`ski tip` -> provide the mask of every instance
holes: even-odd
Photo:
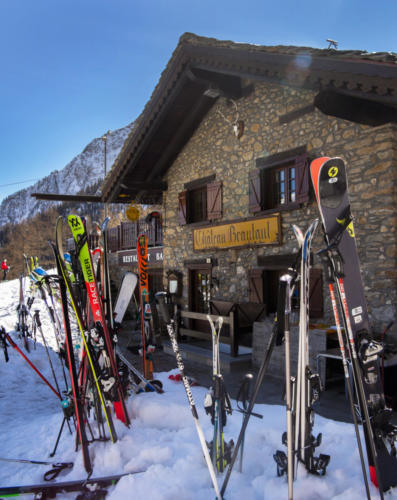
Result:
[[[293,224],[292,227],[293,230],[296,238],[297,238],[299,246],[301,247],[303,244],[304,238],[303,234],[301,230],[297,225]]]
[[[312,161],[310,165],[310,171],[312,182],[317,200],[318,198],[318,193],[319,175],[322,165],[327,162],[331,158],[329,157],[319,157]]]
[[[370,464],[369,468],[370,478],[372,483],[378,488],[379,488],[379,485],[377,477],[376,472],[375,466],[371,466]]]

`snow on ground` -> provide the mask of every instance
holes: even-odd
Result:
[[[98,442],[92,443],[89,448],[94,469],[93,477],[140,470],[144,473],[123,477],[118,484],[109,489],[108,500],[161,500],[188,499],[207,500],[215,497],[183,386],[168,379],[169,372],[156,375],[164,384],[165,394],[147,393],[129,396],[127,406],[132,421],[129,429],[115,419],[116,430],[119,438],[117,444]],[[65,427],[55,457],[50,458],[63,417],[59,401],[16,351],[8,347],[10,360],[7,364],[0,350],[0,415],[1,443],[0,458],[15,458],[55,462],[74,462],[73,469],[62,473],[57,480],[62,481],[86,477],[80,451],[74,452],[74,438]],[[263,415],[263,419],[251,418],[245,438],[243,472],[239,474],[237,462],[224,497],[230,500],[287,499],[286,477],[277,478],[273,454],[278,449],[282,449],[281,436],[286,427],[285,407],[258,404],[254,410]],[[294,499],[299,500],[360,500],[365,497],[365,493],[353,426],[316,416],[314,433],[322,432],[323,440],[319,452],[332,455],[325,477],[317,477],[300,470],[294,485]],[[4,462],[0,461],[0,486],[43,483],[43,474],[50,466]],[[19,280],[0,283],[0,322],[22,348],[23,344],[15,330],[17,305],[19,298]],[[212,425],[202,406],[207,389],[193,386],[192,391],[207,441],[212,439]],[[53,385],[53,378],[43,346],[38,337],[36,349],[32,348],[28,357]],[[53,330],[42,299],[36,298],[31,311],[39,309],[46,338],[54,350],[56,345]],[[237,439],[243,416],[235,411],[225,427],[225,440]],[[53,350],[51,355],[58,374],[58,380],[63,390],[64,386],[57,355]],[[397,488],[387,494],[385,498],[397,498]],[[378,498],[377,490],[371,485],[371,497]],[[74,498],[72,493],[56,498]],[[218,477],[218,484],[222,486],[222,477]]]

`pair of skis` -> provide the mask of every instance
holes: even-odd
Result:
[[[396,450],[397,428],[391,424],[391,410],[386,406],[380,370],[382,347],[372,336],[356,247],[354,226],[350,206],[345,162],[340,158],[321,157],[311,163],[310,169],[317,202],[323,225],[326,247],[321,253],[324,259],[326,272],[337,329],[351,409],[354,421],[367,494],[370,498],[357,422],[354,415],[356,402],[363,426],[371,480],[379,489],[380,496],[390,488],[397,485],[397,455]],[[348,365],[351,365],[352,381],[349,375]]]
[[[140,315],[141,329],[141,354],[143,362],[143,374],[145,378],[149,380],[153,379],[153,353],[155,349],[154,342],[151,343],[153,335],[152,328],[152,314],[150,301],[149,288],[148,263],[148,237],[144,234],[138,235],[137,244],[139,278]]]
[[[223,429],[226,424],[227,414],[232,414],[231,404],[220,369],[220,353],[219,349],[220,339],[220,334],[223,322],[223,317],[221,316],[216,319],[217,327],[215,326],[211,315],[206,315],[210,324],[212,336],[213,358],[212,385],[209,392],[206,397],[204,405],[207,413],[211,415],[211,421],[214,427],[213,440],[209,444],[210,452],[213,464],[218,473],[222,473],[230,461],[234,443],[231,439],[230,443],[225,443]]]
[[[297,226],[292,226],[300,249],[299,255],[300,262],[296,269],[291,269],[280,277],[277,318],[279,334],[284,336],[285,350],[286,409],[287,417],[287,432],[283,434],[282,442],[287,446],[287,455],[282,451],[277,451],[274,457],[277,464],[277,473],[279,477],[286,473],[288,477],[288,496],[289,500],[293,499],[293,480],[297,471],[298,463],[302,463],[308,472],[318,475],[324,475],[330,459],[329,455],[320,454],[317,458],[314,454],[317,447],[321,444],[322,438],[321,432],[316,438],[312,433],[314,422],[313,404],[319,397],[321,386],[319,375],[311,371],[309,356],[309,302],[311,246],[319,220],[315,219],[304,234]],[[292,294],[297,287],[298,279],[300,284],[299,293],[299,323],[297,377],[291,377],[290,343],[290,325],[291,303]]]

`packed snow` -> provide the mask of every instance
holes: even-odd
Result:
[[[168,373],[155,374],[164,384],[164,394],[150,393],[132,394],[128,397],[127,406],[131,420],[130,429],[114,418],[119,441],[113,445],[110,441],[90,443],[89,450],[93,466],[93,477],[136,471],[145,472],[123,477],[116,485],[109,488],[108,500],[164,500],[187,499],[206,500],[216,498],[183,386],[169,379],[169,375],[178,373],[176,369]],[[63,418],[59,400],[23,359],[15,349],[8,347],[10,360],[7,364],[0,350],[0,396],[1,458],[24,459],[54,462],[74,462],[73,468],[62,472],[55,481],[66,481],[86,477],[80,450],[75,451],[75,438],[65,426],[55,457],[50,458]],[[263,419],[251,418],[246,433],[242,474],[237,461],[224,496],[229,500],[287,499],[287,477],[277,477],[273,455],[276,450],[285,448],[281,444],[281,436],[286,427],[286,415],[284,406],[257,404],[254,411],[263,415]],[[314,433],[323,432],[323,441],[319,451],[332,456],[325,476],[319,477],[307,474],[301,467],[294,485],[294,499],[308,500],[321,499],[360,500],[366,496],[353,425],[329,420],[316,415]],[[0,461],[0,486],[9,486],[42,483],[44,474],[51,466]],[[15,329],[17,319],[16,310],[19,300],[19,280],[0,283],[0,323],[23,351],[23,343]],[[31,311],[39,310],[43,326],[61,389],[64,383],[56,350],[55,334],[43,301],[36,296]],[[43,345],[38,335],[36,345],[27,356],[50,382],[54,383],[48,360]],[[192,391],[207,441],[212,440],[212,425],[202,406],[207,388],[194,386]],[[235,411],[228,421],[225,430],[225,440],[237,439],[242,421],[242,414]],[[385,498],[397,498],[397,487],[386,494]],[[57,495],[57,498],[75,498],[76,493]],[[380,495],[371,484],[371,496],[376,499]],[[222,485],[223,477],[218,475],[218,485]]]

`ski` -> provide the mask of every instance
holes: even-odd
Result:
[[[80,394],[76,369],[75,359],[72,338],[69,315],[67,295],[67,287],[63,279],[59,279],[59,289],[60,293],[63,316],[65,336],[65,344],[67,360],[67,365],[69,369],[74,408],[74,412],[76,419],[76,428],[82,451],[84,467],[88,474],[92,473],[92,466],[89,454],[88,447],[89,442],[86,434],[85,427],[84,409]],[[56,263],[59,276],[63,276],[62,260],[59,251],[55,243],[51,243]]]
[[[58,494],[72,492],[83,492],[92,493],[92,498],[103,498],[107,492],[102,489],[114,485],[123,477],[131,475],[144,473],[146,470],[140,470],[131,472],[94,478],[88,478],[77,480],[73,480],[62,482],[37,484],[31,485],[0,487],[0,497],[4,498],[13,496],[17,496],[25,494],[32,494],[41,495],[36,498],[45,499],[53,498]],[[99,494],[94,497],[94,492]],[[99,496],[101,493],[103,496]]]
[[[104,308],[110,329],[113,332],[114,321],[113,314],[113,308],[111,292],[110,272],[109,268],[108,255],[108,250],[107,229],[110,218],[106,217],[100,227],[102,237],[103,251],[103,296]]]
[[[62,232],[63,218],[58,217],[56,227],[56,243],[51,245],[55,254],[57,265],[60,275],[67,290],[72,308],[74,312],[82,340],[84,344],[85,354],[88,360],[97,391],[109,430],[110,438],[114,444],[117,440],[117,435],[114,426],[110,409],[106,403],[103,391],[104,384],[103,377],[100,376],[100,370],[95,355],[94,350],[90,342],[89,334],[85,328],[80,309],[75,296],[73,286],[70,281],[69,274],[63,258]],[[67,298],[64,294],[63,305],[67,310]]]
[[[277,475],[281,476],[287,473],[288,479],[288,498],[292,500],[293,490],[293,482],[299,463],[303,464],[308,472],[317,475],[324,475],[330,459],[330,455],[322,454],[314,456],[315,449],[321,444],[322,438],[321,432],[316,438],[312,434],[314,422],[313,403],[318,400],[322,388],[319,375],[311,370],[309,359],[309,298],[311,245],[319,220],[315,219],[304,234],[296,225],[292,227],[298,242],[299,248],[298,259],[296,269],[290,269],[280,277],[277,316],[279,335],[284,337],[285,349],[286,410],[287,414],[287,430],[282,437],[282,443],[287,446],[287,455],[282,451],[277,451],[273,457],[277,464]],[[297,373],[295,377],[291,377],[290,366],[290,329],[291,297],[298,280],[300,285],[299,292],[299,320]]]
[[[173,322],[170,317],[167,306],[166,306],[164,297],[167,293],[159,291],[156,295],[162,315],[166,324],[168,332],[177,363],[182,379],[196,428],[197,432],[205,459],[215,492],[218,500],[223,498],[218,486],[215,470],[211,459],[202,429],[188,379],[185,374],[183,360],[180,353]]]
[[[158,380],[147,380],[142,374],[128,359],[123,349],[120,345],[116,345],[116,354],[120,359],[134,375],[140,382],[136,386],[144,391],[149,391],[153,392],[155,391],[159,393],[164,393],[162,382]]]
[[[373,340],[356,246],[355,233],[348,192],[348,185],[345,162],[340,158],[321,157],[311,163],[310,170],[318,207],[323,225],[326,247],[321,253],[328,259],[332,282],[335,286],[335,293],[340,311],[345,334],[345,342],[352,365],[353,381],[364,431],[371,480],[379,489],[380,496],[390,488],[397,485],[397,461],[395,443],[397,435],[397,428],[390,423],[391,411],[386,405],[380,373],[382,346]]]
[[[311,245],[319,220],[315,219],[311,224],[304,235],[297,226],[293,226],[294,231],[301,249],[300,282],[299,331],[298,364],[296,382],[295,440],[296,465],[293,470],[296,470],[297,461],[302,462],[309,473],[324,475],[330,459],[329,455],[321,454],[315,458],[314,451],[321,443],[322,437],[321,433],[315,438],[312,434],[314,419],[313,403],[318,400],[322,388],[319,375],[311,370],[309,359],[309,297],[310,265]]]
[[[114,311],[114,323],[120,325],[122,322],[128,306],[134,293],[138,280],[137,274],[131,272],[127,272],[124,276],[115,302]]]
[[[278,306],[277,319],[278,325],[284,336],[285,354],[285,394],[287,422],[287,432],[284,440],[287,446],[287,457],[284,452],[277,451],[274,457],[278,467],[277,472],[279,476],[283,474],[286,468],[288,483],[288,500],[293,500],[294,460],[294,438],[293,433],[294,429],[293,416],[293,406],[292,389],[293,383],[291,375],[290,342],[290,326],[291,304],[291,297],[294,289],[297,276],[295,272],[291,271],[281,275],[279,283]],[[287,464],[285,468],[285,461]]]
[[[220,371],[220,354],[219,350],[220,334],[223,322],[223,317],[217,317],[217,329],[215,326],[211,316],[207,314],[207,318],[210,324],[212,336],[213,358],[212,386],[206,397],[204,405],[207,413],[211,415],[211,422],[214,427],[213,439],[209,446],[214,467],[221,474],[230,461],[234,443],[232,439],[229,443],[225,443],[223,429],[226,424],[227,413],[232,414],[231,405],[229,397],[227,393],[223,378]]]
[[[330,295],[334,316],[340,350],[342,359],[345,381],[345,386],[347,390],[351,413],[353,420],[360,459],[364,482],[366,491],[367,499],[370,500],[370,494],[365,462],[361,440],[357,417],[350,373],[348,357],[346,351],[342,331],[342,326],[339,315],[336,297],[334,289],[332,266],[327,257],[324,261],[325,275],[328,283]]]
[[[68,220],[69,226],[72,232],[76,245],[78,257],[80,261],[88,296],[94,322],[94,328],[100,336],[104,338],[106,348],[108,367],[112,374],[115,380],[115,387],[117,396],[114,401],[114,405],[116,416],[128,426],[131,424],[125,404],[123,391],[114,353],[113,346],[105,316],[101,300],[99,294],[92,264],[91,256],[88,244],[86,230],[80,217],[76,215],[69,215]]]
[[[19,279],[19,303],[17,307],[17,313],[18,321],[16,326],[16,330],[20,333],[23,338],[25,350],[30,353],[29,341],[28,337],[30,336],[29,331],[27,320],[29,315],[29,311],[27,306],[25,302],[24,291],[24,275],[21,275]]]
[[[154,347],[149,345],[151,338],[151,327],[150,323],[151,317],[151,308],[149,298],[148,271],[148,254],[147,249],[148,243],[147,236],[143,234],[138,236],[137,245],[139,276],[139,287],[141,318],[142,346],[143,371],[144,375],[147,379],[153,379],[153,370],[152,351]]]

